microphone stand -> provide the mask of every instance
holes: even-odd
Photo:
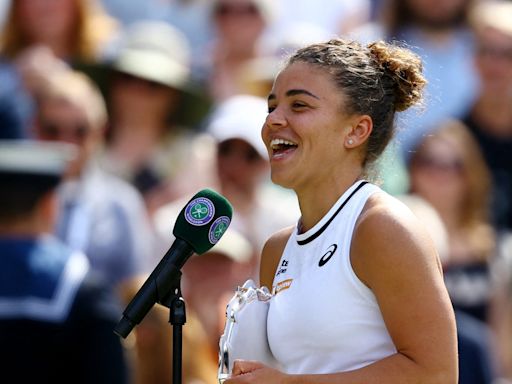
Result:
[[[169,294],[163,299],[159,301],[160,304],[170,309],[169,318],[169,322],[173,328],[173,354],[172,365],[173,371],[172,375],[173,377],[172,384],[182,384],[182,358],[183,352],[182,348],[183,332],[182,328],[186,321],[186,309],[185,302],[181,294],[181,289],[180,285],[181,279],[181,272],[173,287]]]
[[[182,242],[175,242],[148,278],[135,296],[126,308],[121,319],[113,331],[117,334],[125,339],[135,326],[141,322],[144,317],[156,302],[170,309],[169,321],[173,327],[173,384],[182,384],[182,327],[186,321],[186,316],[185,303],[181,293],[180,283],[182,274],[180,270],[186,260],[193,252],[192,248],[184,241]],[[171,261],[173,254],[178,254],[181,258]]]

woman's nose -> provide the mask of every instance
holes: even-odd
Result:
[[[281,110],[276,107],[271,111],[269,113],[266,118],[265,125],[271,128],[278,128],[283,126],[286,125],[286,119]]]

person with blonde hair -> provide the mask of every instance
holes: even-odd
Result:
[[[0,53],[10,59],[14,59],[29,47],[42,46],[48,47],[55,56],[67,61],[95,62],[102,57],[107,46],[113,37],[117,27],[115,20],[109,17],[95,0],[70,0],[35,2],[31,0],[14,0],[11,4],[0,39]]]
[[[443,263],[445,281],[455,308],[467,312],[485,323],[488,319],[488,308],[492,293],[492,284],[490,270],[490,263],[496,247],[496,236],[489,219],[489,209],[491,181],[490,174],[476,141],[466,126],[458,120],[445,122],[441,125],[421,142],[411,156],[409,169],[410,173],[411,191],[427,200],[439,212],[447,231],[449,242],[448,253]]]
[[[491,224],[489,216],[491,181],[491,177],[477,142],[467,127],[459,120],[449,120],[440,125],[421,141],[412,153],[409,165],[411,192],[421,197],[431,204],[439,214],[445,228],[448,241],[445,256],[442,260],[445,282],[456,313],[459,341],[459,380],[461,384],[474,382],[478,377],[479,382],[491,382],[496,375],[497,361],[494,346],[496,345],[493,333],[495,329],[492,319],[497,306],[496,293],[501,284],[495,279],[493,271],[497,253],[497,235]],[[484,353],[476,353],[477,349],[482,349]]]
[[[5,22],[0,33],[0,75],[3,83],[10,84],[11,92],[24,125],[22,129],[24,135],[30,137],[29,126],[35,112],[37,97],[44,87],[46,78],[68,66],[86,69],[95,75],[99,69],[92,67],[108,58],[116,37],[117,23],[105,13],[96,1],[84,0],[35,1],[27,0],[17,0],[10,3]]]
[[[512,48],[512,3],[508,1],[486,1],[476,6],[471,14],[472,25],[475,35],[477,48],[474,57],[474,63],[480,79],[480,89],[475,101],[471,106],[463,120],[474,134],[483,153],[486,162],[490,169],[493,180],[491,218],[494,226],[501,231],[512,231],[512,201],[510,197],[512,193],[512,108]]]
[[[147,258],[152,246],[151,233],[146,211],[140,194],[129,184],[101,169],[97,160],[98,153],[102,148],[107,116],[105,104],[99,91],[92,81],[82,73],[70,70],[63,70],[48,77],[44,90],[39,97],[37,114],[34,128],[36,137],[41,140],[64,142],[74,144],[78,150],[77,158],[69,168],[65,180],[59,189],[59,203],[62,209],[56,228],[57,236],[72,248],[83,251],[89,258],[92,268],[114,288],[143,272]]]
[[[238,360],[234,364],[232,376],[225,384],[252,383],[364,383],[395,384],[415,382],[453,384],[457,382],[457,349],[454,313],[442,279],[440,262],[431,238],[408,208],[367,180],[369,167],[381,154],[393,134],[395,113],[420,102],[425,82],[421,60],[409,50],[382,42],[375,42],[366,46],[352,41],[334,39],[327,42],[310,45],[293,54],[277,77],[268,99],[269,113],[261,132],[268,151],[273,182],[296,192],[302,214],[296,226],[284,229],[271,237],[263,249],[259,283],[272,289],[267,324],[269,346],[278,364],[279,370],[253,361]]]

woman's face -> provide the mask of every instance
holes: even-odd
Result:
[[[457,20],[459,19],[462,12],[468,5],[468,0],[403,0],[413,14],[414,19],[419,23],[430,28],[441,28],[452,27]]]
[[[411,187],[413,191],[427,200],[440,212],[444,210],[459,206],[464,199],[466,194],[465,190],[467,183],[465,176],[464,160],[459,146],[446,139],[433,136],[427,138],[412,161],[410,171]]]
[[[266,163],[256,150],[248,142],[238,139],[228,139],[218,144],[217,149],[217,169],[219,180],[222,186],[223,192],[229,191],[230,195],[234,193],[243,194],[248,194],[256,190],[262,181],[263,176],[267,170]]]
[[[349,118],[343,114],[343,98],[331,77],[325,70],[305,63],[297,62],[287,67],[278,75],[268,100],[269,112],[262,130],[262,137],[269,154],[272,180],[283,187],[297,189],[314,185],[318,187],[327,186],[339,174],[345,153],[344,144],[346,128],[351,124]]]
[[[26,36],[31,43],[46,43],[56,40],[60,40],[65,36],[70,36],[76,20],[77,14],[76,0],[15,0],[18,6],[16,16]]]
[[[219,0],[214,7],[214,19],[217,30],[221,39],[235,49],[248,49],[247,45],[251,45],[255,43],[264,31],[266,23],[259,8],[251,0]]]
[[[161,120],[165,120],[173,111],[173,107],[177,105],[180,96],[178,91],[159,83],[122,73],[118,73],[114,78],[110,92],[110,102],[114,117],[120,116],[137,118],[138,116],[145,115],[158,116]]]
[[[69,176],[75,176],[79,174],[94,152],[102,136],[102,131],[101,127],[93,127],[89,118],[83,107],[64,100],[48,100],[40,104],[36,128],[36,134],[39,139],[47,141],[56,141],[68,143],[75,145],[78,152],[77,157],[71,165],[69,171]]]
[[[487,28],[477,33],[477,46],[475,62],[481,78],[484,91],[508,95],[512,90],[512,37],[492,28]]]

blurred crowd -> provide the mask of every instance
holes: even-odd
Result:
[[[0,140],[71,143],[76,152],[56,190],[57,216],[40,235],[48,235],[86,256],[93,271],[116,298],[105,312],[114,327],[121,312],[174,240],[172,231],[176,217],[191,196],[207,186],[223,194],[235,207],[231,227],[218,244],[204,255],[193,255],[184,267],[181,286],[187,306],[187,322],[184,328],[183,364],[185,384],[216,383],[218,341],[224,325],[225,306],[237,287],[250,277],[257,280],[260,250],[269,234],[298,221],[299,209],[291,193],[271,184],[266,151],[259,134],[267,112],[266,98],[285,55],[306,44],[339,36],[366,42],[384,39],[406,45],[422,57],[428,83],[426,100],[421,109],[401,114],[397,121],[399,132],[373,173],[385,190],[403,200],[424,222],[437,246],[459,326],[460,383],[512,383],[512,1],[503,0],[0,0]],[[138,384],[169,382],[172,374],[172,334],[168,309],[157,305],[127,339],[108,341],[122,344],[120,349],[110,348],[113,362],[121,352],[127,374],[118,376],[119,381]],[[0,254],[3,239],[12,235],[9,216],[0,215]],[[0,304],[0,336],[5,315]],[[0,186],[9,195],[10,184]]]

